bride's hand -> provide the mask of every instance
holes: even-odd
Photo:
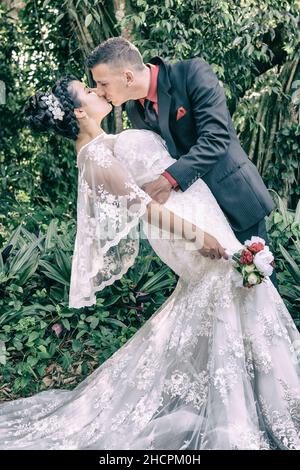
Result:
[[[228,256],[225,250],[221,245],[216,238],[209,234],[205,232],[204,233],[203,242],[203,246],[198,250],[202,256],[206,257],[210,257],[212,259],[219,259],[223,258],[227,260],[228,260]]]

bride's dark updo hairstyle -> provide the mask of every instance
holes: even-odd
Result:
[[[60,119],[53,113],[46,102],[47,97],[50,94],[39,91],[33,96],[29,100],[24,109],[25,119],[32,129],[37,132],[53,132],[70,139],[76,140],[79,133],[79,127],[78,122],[74,113],[74,109],[81,106],[81,103],[78,98],[76,93],[71,90],[70,82],[79,80],[76,77],[69,75],[58,80],[52,89],[52,93],[56,99],[56,103],[64,114]]]

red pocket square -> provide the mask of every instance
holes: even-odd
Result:
[[[176,117],[176,121],[177,121],[183,117],[186,113],[187,112],[185,108],[181,106],[181,107],[178,108]]]

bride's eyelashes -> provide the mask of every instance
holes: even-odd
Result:
[[[95,93],[94,90],[86,86],[84,89],[87,94],[94,93]]]
[[[94,89],[89,89],[87,88],[86,90],[87,94],[93,94],[97,96],[97,94]]]

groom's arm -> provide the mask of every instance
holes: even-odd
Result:
[[[199,178],[203,176],[212,169],[213,165],[226,155],[230,140],[228,128],[228,112],[225,95],[217,77],[210,66],[204,61],[200,59],[196,59],[190,62],[190,70],[187,77],[187,92],[190,100],[198,138],[195,144],[190,149],[188,153],[181,156],[176,162],[166,169],[166,170],[178,183],[182,190],[185,190]]]

